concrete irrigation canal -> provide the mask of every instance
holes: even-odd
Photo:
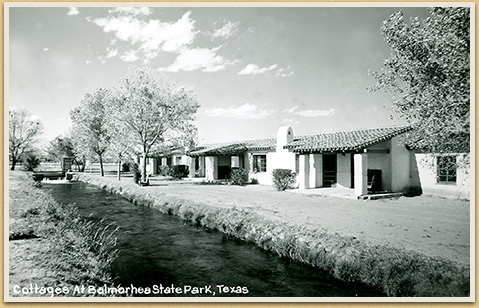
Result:
[[[116,278],[115,283],[128,287],[132,286],[136,287],[163,288],[160,294],[148,296],[246,296],[263,297],[361,297],[384,296],[380,291],[358,283],[348,283],[340,281],[325,271],[284,258],[279,257],[275,254],[264,250],[253,244],[239,240],[216,231],[212,231],[186,222],[177,217],[166,215],[151,207],[136,206],[118,195],[109,193],[95,186],[79,182],[69,183],[46,183],[42,184],[56,200],[63,203],[75,203],[78,207],[81,216],[87,219],[98,220],[105,216],[105,224],[112,223],[121,227],[118,233],[118,246],[120,253],[113,265],[113,274]],[[190,291],[186,294],[176,294],[169,289],[172,285]],[[194,290],[202,291],[198,294],[194,294]]]

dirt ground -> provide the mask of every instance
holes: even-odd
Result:
[[[180,182],[168,181],[161,177],[154,177],[149,179],[152,185],[144,188],[150,195],[161,194],[175,195],[186,199],[224,207],[241,207],[279,221],[304,226],[314,229],[326,229],[331,232],[346,236],[352,236],[371,244],[385,244],[419,252],[429,256],[437,256],[464,264],[470,264],[470,201],[427,196],[413,197],[402,197],[394,199],[366,200],[351,200],[327,196],[300,194],[291,191],[279,192],[270,186],[248,185],[244,187],[225,185],[200,185],[184,180]],[[136,185],[131,178],[123,177],[121,185]],[[115,182],[119,181],[112,175],[107,175],[104,180]]]

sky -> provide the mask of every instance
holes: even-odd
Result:
[[[366,89],[376,83],[368,71],[377,71],[391,52],[380,32],[381,23],[399,9],[407,16],[427,17],[426,8],[389,7],[383,8],[310,7],[306,8],[270,8],[126,7],[66,7],[30,8],[9,8],[9,96],[8,107],[27,109],[44,123],[43,141],[48,141],[67,132],[71,124],[69,112],[78,105],[85,95],[101,87],[114,88],[131,66],[146,66],[174,81],[191,87],[200,105],[195,122],[200,144],[274,137],[279,127],[287,125],[292,127],[295,135],[403,124],[400,118],[392,115],[390,95],[383,91],[371,92]]]

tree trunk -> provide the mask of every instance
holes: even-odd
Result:
[[[100,168],[101,175],[103,178],[104,174],[103,163],[102,159],[102,155],[100,154],[99,153]]]
[[[147,176],[146,167],[146,158],[147,154],[144,152],[142,155],[142,160],[140,161],[141,165],[140,167],[141,173],[141,182],[145,183],[146,181],[146,174]]]
[[[120,182],[121,178],[121,159],[119,159],[118,162],[117,177],[117,178]]]
[[[14,156],[12,156],[12,165],[10,170],[14,170],[15,169],[16,161],[16,157]]]

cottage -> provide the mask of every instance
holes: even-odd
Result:
[[[391,192],[414,192],[466,198],[469,197],[469,180],[467,170],[459,164],[449,164],[445,166],[447,162],[464,160],[464,154],[453,154],[436,156],[411,150],[400,142],[400,136],[412,128],[407,125],[384,127],[295,136],[291,127],[280,127],[276,138],[262,139],[207,145],[196,148],[188,154],[192,157],[190,162],[191,176],[203,177],[207,180],[227,179],[232,169],[243,168],[249,172],[249,181],[254,180],[261,184],[272,184],[271,170],[278,168],[291,169],[297,173],[298,185],[300,189],[309,189],[327,187],[340,187],[352,190],[357,197],[370,193]]]

